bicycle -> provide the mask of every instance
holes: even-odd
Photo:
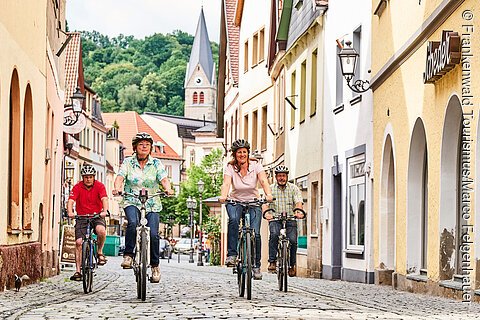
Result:
[[[269,221],[280,221],[282,224],[279,235],[278,243],[277,258],[277,269],[276,271],[279,291],[287,292],[288,280],[288,272],[290,264],[290,242],[287,236],[287,221],[297,221],[295,215],[288,215],[287,212],[283,212],[275,216],[275,210],[272,208],[263,211],[263,216],[265,219],[265,213],[272,211],[273,218]],[[306,212],[300,208],[293,208],[293,214],[297,211],[302,212],[304,220],[306,216]]]
[[[92,214],[90,215],[75,215],[75,219],[83,219],[87,220],[87,229],[85,234],[82,240],[82,254],[81,263],[82,277],[83,287],[84,293],[92,292],[93,280],[93,276],[94,270],[98,265],[98,259],[96,253],[97,240],[93,238],[93,234],[92,230],[94,230],[92,223],[93,220],[100,217],[100,214]]]
[[[231,199],[227,199],[226,202],[233,205],[238,205],[242,206],[242,210],[239,227],[239,238],[237,248],[237,252],[238,254],[236,264],[233,269],[233,273],[237,275],[237,282],[240,297],[244,297],[245,291],[245,285],[247,290],[247,300],[251,300],[252,293],[251,292],[252,287],[253,265],[252,259],[255,259],[255,232],[250,223],[251,219],[250,214],[245,214],[255,207],[260,207],[268,201],[262,198],[260,199],[254,199],[251,201],[239,201]]]
[[[142,188],[138,194],[123,192],[119,192],[120,195],[136,198],[141,202],[139,224],[136,228],[136,241],[135,252],[133,260],[133,269],[137,284],[137,298],[145,302],[146,296],[146,286],[147,278],[150,278],[147,272],[150,262],[150,227],[147,226],[146,211],[146,203],[148,200],[157,196],[167,197],[169,195],[164,192],[158,192],[152,195],[148,195],[148,189]]]

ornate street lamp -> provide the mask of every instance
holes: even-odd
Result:
[[[199,214],[199,244],[198,259],[197,266],[203,266],[203,239],[202,218],[202,210],[203,198],[202,193],[203,195],[205,183],[200,179],[197,184],[197,186],[199,194],[200,201]]]
[[[370,84],[368,80],[354,80],[353,84],[350,84],[350,81],[354,78],[355,74],[356,67],[359,55],[354,48],[351,48],[352,42],[347,40],[346,45],[338,54],[340,61],[340,65],[342,74],[347,82],[348,87],[353,91],[357,93],[364,93],[370,89]]]
[[[193,216],[194,210],[196,207],[197,203],[195,199],[189,196],[186,201],[187,208],[190,210],[190,231],[191,241],[190,256],[189,263],[193,263],[194,262],[193,255],[194,250],[193,243]]]
[[[85,97],[82,93],[79,87],[77,87],[75,93],[71,96],[72,104],[65,107],[65,111],[72,111],[65,115],[64,116],[64,120],[63,122],[64,126],[72,126],[76,124],[83,110],[82,105],[83,105],[83,101]]]

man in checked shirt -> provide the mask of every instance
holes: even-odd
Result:
[[[263,211],[272,208],[278,213],[284,212],[291,213],[295,207],[303,210],[303,199],[299,188],[294,184],[288,182],[288,176],[289,170],[286,166],[280,165],[275,168],[275,174],[276,182],[271,185],[272,194],[276,201],[263,205]],[[270,233],[269,242],[269,260],[268,272],[275,272],[276,268],[276,261],[279,235],[282,225],[280,221],[276,220],[271,221],[273,215],[269,212],[264,215],[269,222],[269,229]],[[296,262],[297,240],[297,221],[288,220],[287,223],[287,236],[290,242],[290,267],[287,274],[291,277],[296,276]],[[296,218],[303,219],[303,213],[296,211],[295,214]]]

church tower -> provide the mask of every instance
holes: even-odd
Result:
[[[187,68],[184,87],[185,89],[185,106],[184,115],[186,118],[203,119],[215,121],[216,115],[216,110],[215,106],[216,96],[215,65],[213,59],[211,47],[206,26],[204,14],[202,6],[200,13],[189,62]]]

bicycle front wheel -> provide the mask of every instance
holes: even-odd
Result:
[[[289,259],[288,248],[289,250],[287,242],[283,242],[282,248],[283,252],[282,251],[283,261],[283,267],[284,265],[283,271],[283,275],[282,273],[283,279],[283,288],[284,292],[287,292],[288,272],[288,266],[289,262],[288,261]]]
[[[279,291],[283,291],[283,274],[285,273],[285,269],[283,253],[283,243],[280,239],[279,242],[277,254],[277,275],[278,287]]]
[[[91,256],[91,248],[92,244],[88,241],[84,241],[82,244],[82,277],[84,294],[92,291],[93,272],[91,266],[90,260],[94,258],[92,257]]]
[[[243,297],[245,292],[245,273],[243,269],[244,269],[244,239],[242,235],[240,235],[238,251],[238,259],[235,267],[236,269],[237,277],[237,281],[239,293],[239,297]]]
[[[246,269],[246,278],[247,296],[247,300],[251,300],[252,292],[252,242],[252,238],[250,233],[248,233],[247,232],[245,242],[246,240],[246,253],[245,257]]]
[[[147,235],[145,231],[142,231],[141,235],[140,254],[140,271],[139,269],[140,277],[140,297],[142,301],[145,301],[146,297],[147,274]]]

